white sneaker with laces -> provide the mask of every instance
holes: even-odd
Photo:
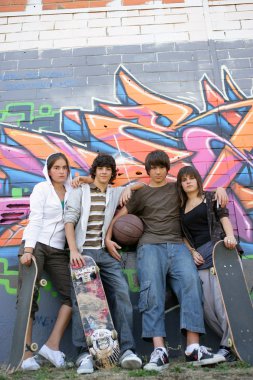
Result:
[[[65,359],[65,355],[63,352],[54,350],[51,349],[44,344],[41,348],[38,353],[40,355],[49,361],[57,368],[61,368],[65,367],[66,364]]]
[[[151,354],[150,360],[144,367],[145,370],[161,371],[162,371],[168,368],[169,364],[169,358],[165,351],[161,348],[156,348]]]
[[[122,368],[127,369],[140,369],[142,366],[142,362],[140,358],[134,353],[130,350],[127,350],[122,356],[120,359],[120,364]]]
[[[39,370],[40,368],[40,366],[36,361],[34,357],[29,357],[31,358],[28,358],[24,360],[23,361],[21,365],[21,369],[27,371],[32,371]]]
[[[94,371],[92,356],[89,354],[88,354],[84,356],[80,362],[79,366],[77,370],[77,374],[86,374],[93,373]]]
[[[225,360],[224,356],[223,356],[219,354],[213,354],[209,351],[207,347],[203,346],[199,346],[199,347],[195,349],[189,354],[185,353],[186,361],[186,362],[190,363],[194,366],[201,366],[219,363],[220,362],[224,362]]]

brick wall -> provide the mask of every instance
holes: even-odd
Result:
[[[135,5],[139,6],[147,4],[154,4],[158,1],[146,0],[83,0],[60,0],[62,1],[54,0],[1,0],[0,7],[0,12],[25,12],[33,10],[54,10],[73,9],[90,8],[111,7],[115,5],[120,6],[131,6]],[[160,3],[162,4],[183,3],[185,0],[161,0]]]
[[[0,51],[31,49],[69,48],[90,46],[156,43],[161,43],[173,41],[204,41],[210,39],[228,40],[239,39],[247,39],[252,37],[253,23],[253,3],[244,3],[219,1],[213,2],[207,7],[200,1],[193,1],[188,4],[174,4],[170,6],[156,6],[130,7],[109,10],[104,8],[100,10],[64,11],[41,12],[34,14],[5,14],[0,19]]]

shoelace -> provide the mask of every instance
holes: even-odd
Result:
[[[86,355],[81,361],[81,365],[85,364],[86,362],[91,360],[92,359],[91,355]]]
[[[156,362],[157,360],[157,359],[161,358],[162,360],[163,351],[156,349],[152,352],[150,362]]]
[[[200,360],[202,356],[203,352],[205,354],[212,355],[208,350],[208,348],[204,346],[200,346],[198,350],[198,360]]]
[[[221,349],[219,349],[218,354],[224,356],[225,356],[230,353],[229,351],[223,348]]]

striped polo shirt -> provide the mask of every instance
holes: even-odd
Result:
[[[106,202],[106,192],[103,192],[93,184],[90,184],[90,189],[91,203],[89,217],[87,225],[86,237],[84,245],[84,249],[102,249],[102,229],[104,222]]]

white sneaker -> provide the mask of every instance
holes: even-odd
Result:
[[[79,366],[77,370],[77,374],[86,374],[93,373],[94,371],[92,356],[90,354],[86,354],[82,359],[80,362]]]
[[[140,358],[134,353],[130,350],[127,350],[122,356],[120,359],[120,364],[122,368],[127,369],[140,369],[142,366],[142,362]]]
[[[49,348],[44,344],[41,348],[38,353],[40,355],[52,363],[56,368],[60,368],[65,367],[66,363],[65,360],[65,356],[63,352],[59,351],[53,350]]]
[[[169,364],[169,358],[166,352],[161,348],[155,348],[153,352],[151,353],[150,360],[144,367],[144,370],[151,371],[157,371],[159,372],[164,370],[168,368]]]
[[[186,362],[190,363],[194,366],[202,366],[211,364],[215,364],[220,362],[224,362],[225,360],[224,356],[223,356],[219,354],[213,354],[209,351],[207,347],[203,346],[199,346],[199,347],[194,349],[191,354],[186,354],[185,352]]]
[[[32,371],[39,370],[40,368],[40,366],[36,361],[34,357],[29,357],[31,358],[28,358],[24,360],[23,361],[21,365],[21,369],[27,371],[25,370]]]

